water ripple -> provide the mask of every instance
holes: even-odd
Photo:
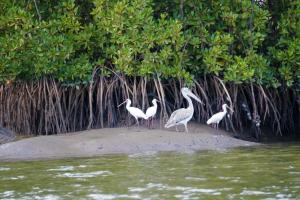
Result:
[[[90,178],[98,176],[108,176],[113,174],[109,171],[95,171],[95,172],[79,173],[67,173],[59,174],[58,177],[62,177],[79,178]]]
[[[271,192],[258,191],[254,190],[244,190],[239,194],[242,195],[269,195],[274,193]]]
[[[147,188],[135,187],[130,187],[127,189],[131,192],[143,192],[147,190]]]
[[[142,199],[139,195],[135,194],[136,195],[119,194],[91,194],[87,196],[89,197],[96,200],[107,200],[118,199],[122,198],[127,199],[125,198],[130,199]]]
[[[74,166],[61,166],[59,168],[51,169],[46,170],[48,171],[73,171],[74,170]]]
[[[206,181],[207,179],[208,178],[200,177],[185,177],[186,180],[201,181]]]
[[[173,190],[178,191],[182,191],[184,194],[189,193],[203,193],[213,195],[220,195],[221,193],[219,189],[215,189],[201,188],[188,187],[180,186],[170,186],[166,184],[156,183],[148,183],[147,186],[148,189],[151,189],[156,188],[158,190],[168,190],[172,191]]]
[[[12,197],[10,196],[14,195],[15,191],[6,191],[2,193],[2,197],[6,198],[7,197]],[[0,192],[0,194],[1,194],[1,193]]]
[[[7,167],[0,167],[0,171],[7,171],[11,169]]]
[[[5,181],[8,180],[18,180],[23,179],[26,177],[21,175],[20,176],[12,177],[7,177],[0,179]]]

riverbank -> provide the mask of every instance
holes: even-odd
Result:
[[[258,145],[258,143],[250,142],[234,138],[227,133],[221,130],[217,131],[205,125],[193,124],[189,126],[190,133],[180,132],[176,132],[175,129],[148,129],[144,127],[132,127],[95,129],[91,130],[65,134],[48,136],[41,136],[28,138],[13,142],[0,145],[0,160],[25,160],[48,159],[57,159],[71,157],[87,157],[111,154],[141,154],[151,152],[166,151],[189,152],[203,150],[222,150],[237,147]]]

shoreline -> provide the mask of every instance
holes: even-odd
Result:
[[[148,129],[144,127],[130,127],[94,129],[90,130],[57,135],[31,137],[0,145],[0,161],[21,161],[38,160],[59,159],[77,157],[90,157],[106,155],[123,154],[131,155],[132,154],[146,154],[150,152],[192,152],[204,150],[224,150],[237,147],[243,147],[260,145],[260,143],[251,142],[239,139],[233,138],[229,133],[222,130],[218,131],[205,125],[191,123],[189,126],[190,133],[180,132],[176,132],[175,128],[165,129]]]

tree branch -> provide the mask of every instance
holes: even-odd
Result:
[[[39,20],[40,22],[42,18],[39,11],[36,0],[33,0],[34,2],[37,13]]]

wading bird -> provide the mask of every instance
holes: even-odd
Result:
[[[176,126],[176,131],[178,131],[177,128],[178,124],[179,126],[180,124],[185,126],[185,131],[188,132],[187,124],[191,119],[193,115],[194,111],[194,109],[192,101],[190,97],[194,98],[196,100],[202,104],[203,104],[201,100],[191,92],[188,88],[185,87],[181,89],[181,92],[182,94],[188,102],[188,107],[186,108],[181,108],[173,112],[170,117],[168,121],[165,125],[165,128],[169,128],[173,126]]]
[[[152,102],[153,106],[149,107],[146,112],[146,116],[148,120],[149,126],[148,124],[149,128],[152,127],[153,127],[153,119],[157,111],[157,104],[158,100],[157,99],[153,99]]]
[[[136,119],[136,123],[139,127],[139,123],[138,119],[140,118],[147,119],[147,118],[144,112],[138,108],[129,106],[131,105],[131,101],[130,99],[126,99],[124,102],[117,106],[119,107],[125,103],[126,103],[126,108],[129,113]]]
[[[217,113],[212,116],[211,118],[207,120],[207,124],[209,125],[210,124],[216,124],[216,127],[218,131],[218,128],[220,121],[224,118],[227,113],[227,108],[231,110],[233,113],[233,111],[227,104],[223,104],[222,107],[223,111]]]

